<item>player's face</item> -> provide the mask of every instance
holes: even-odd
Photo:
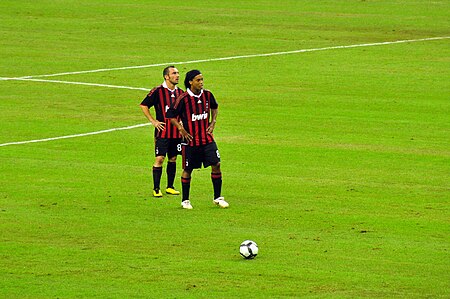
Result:
[[[167,80],[174,85],[178,84],[179,82],[179,76],[180,78],[179,72],[177,68],[171,68],[169,69],[169,73],[170,74],[166,75],[166,80]]]
[[[203,83],[204,81],[203,76],[204,75],[200,74],[196,76],[195,76],[191,82],[190,80],[191,87],[192,88],[190,88],[193,92],[198,91],[198,92],[203,89]]]

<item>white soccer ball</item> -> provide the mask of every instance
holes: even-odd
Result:
[[[245,241],[241,243],[240,248],[240,254],[246,259],[252,259],[256,257],[258,253],[258,245],[253,241],[249,240],[245,240]]]

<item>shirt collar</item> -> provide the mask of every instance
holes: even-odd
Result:
[[[187,90],[187,91],[189,95],[197,98],[200,98],[203,93],[203,88],[201,91],[199,95],[195,95],[188,87]]]
[[[165,80],[162,84],[162,86],[172,92],[173,92],[178,88],[176,85],[174,90],[169,89]]]

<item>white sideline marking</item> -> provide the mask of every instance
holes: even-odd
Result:
[[[0,78],[0,80],[13,80],[24,81],[45,82],[55,83],[68,84],[80,85],[95,86],[100,87],[115,88],[122,89],[141,90],[148,91],[152,88],[141,88],[137,87],[121,86],[105,84],[90,83],[82,82],[67,81],[55,80],[38,79],[28,78],[23,78],[19,77],[21,78]]]
[[[90,73],[110,71],[145,68],[161,66],[198,63],[205,62],[220,61],[238,59],[258,57],[264,57],[271,56],[292,54],[308,52],[328,50],[336,49],[340,49],[386,45],[394,44],[415,42],[435,40],[449,39],[450,36],[445,36],[443,37],[436,37],[417,39],[393,41],[389,42],[382,42],[372,43],[358,44],[343,46],[335,46],[319,48],[304,49],[289,51],[258,54],[243,55],[226,57],[195,60],[180,62],[171,62],[152,64],[136,66],[132,66],[113,68],[108,68],[92,70],[69,72],[51,74],[43,75],[37,75],[27,76],[16,78],[9,78],[12,79],[22,79],[37,78],[58,76],[67,75]]]
[[[77,82],[53,80],[35,79],[34,78],[76,74],[100,72],[118,70],[134,69],[161,66],[181,64],[188,64],[204,62],[218,61],[257,57],[261,57],[291,54],[326,50],[374,46],[395,44],[404,43],[424,41],[450,39],[450,35],[444,37],[437,37],[387,42],[370,43],[341,46],[336,46],[319,48],[305,49],[290,51],[261,54],[256,54],[235,56],[219,58],[196,60],[181,62],[176,62],[152,64],[148,65],[134,66],[115,68],[101,69],[85,71],[71,72],[43,75],[29,76],[13,78],[7,78],[1,77],[0,80],[20,80],[27,81],[48,82],[83,85],[107,87],[112,88],[122,88],[126,89],[149,90],[148,88],[142,88],[101,84]],[[99,134],[121,130],[127,130],[150,125],[150,123],[141,124],[127,127],[116,128],[94,132],[50,138],[0,144],[0,147],[4,146],[22,144],[41,142],[48,141],[86,136]]]
[[[128,130],[140,127],[151,125],[150,123],[143,123],[145,124],[141,124],[125,127],[108,129],[99,131],[80,134],[69,135],[65,136],[56,137],[41,139],[16,142],[12,142],[8,143],[0,144],[0,147],[4,146],[13,145],[42,142],[49,141],[79,137],[94,135],[111,132],[116,131],[124,130]]]

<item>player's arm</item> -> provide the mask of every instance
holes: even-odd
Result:
[[[165,129],[165,123],[159,121],[152,116],[150,112],[149,107],[146,106],[141,104],[140,106],[143,112],[146,117],[158,131],[161,131]]]
[[[170,118],[171,124],[175,126],[179,131],[183,139],[187,141],[191,141],[193,138],[193,136],[188,133],[184,128],[182,124],[175,118]]]
[[[170,119],[171,124],[177,128],[181,135],[183,139],[189,142],[193,139],[193,136],[188,133],[184,128],[182,121],[178,121],[178,118],[181,114],[183,110],[184,105],[182,99],[184,94],[180,95],[168,110],[166,114],[166,118]]]
[[[217,118],[218,113],[218,109],[211,109],[211,121],[207,129],[206,130],[208,134],[212,134],[214,130]]]

